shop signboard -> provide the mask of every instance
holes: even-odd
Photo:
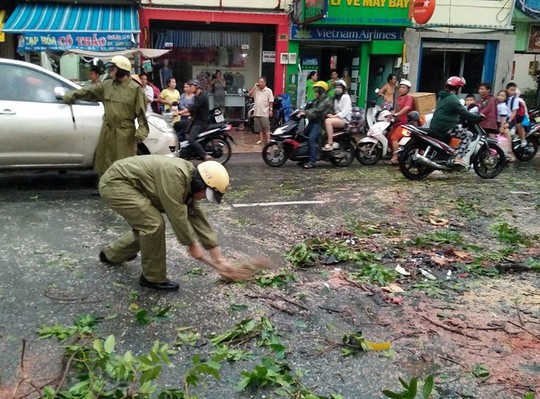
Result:
[[[528,40],[527,52],[536,53],[540,53],[540,25],[531,25]]]
[[[66,51],[74,49],[80,50],[110,52],[130,49],[135,47],[133,40],[133,35],[130,33],[109,33],[75,32],[71,33],[59,32],[43,32],[39,33],[25,33],[19,37],[18,51],[45,51],[49,50],[56,51]]]
[[[5,10],[0,10],[0,42],[4,42],[5,40],[5,35],[2,31],[3,25],[4,27],[4,22]]]
[[[355,25],[388,26],[397,26],[406,27],[411,25],[408,15],[409,12],[410,0],[327,0],[327,17],[315,24],[334,25]]]
[[[302,27],[293,24],[291,27],[291,40],[298,40],[335,41],[362,41],[366,42],[374,40],[403,40],[403,31],[399,28],[377,28],[323,27],[318,27],[312,26]]]

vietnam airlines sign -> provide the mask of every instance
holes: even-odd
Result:
[[[384,40],[403,40],[403,33],[402,29],[396,28],[365,28],[361,27],[353,28],[340,28],[318,27],[311,26],[302,28],[297,25],[292,25],[291,30],[291,39],[297,40],[337,41],[361,41]]]

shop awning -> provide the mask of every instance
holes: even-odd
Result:
[[[162,56],[166,54],[172,50],[168,49],[158,49],[138,48],[134,48],[129,50],[123,50],[111,52],[97,52],[82,50],[73,49],[67,52],[70,53],[85,57],[105,59],[109,60],[112,56],[121,55],[128,57],[135,54],[139,54],[146,58],[157,58]]]
[[[66,51],[72,49],[76,49],[92,51],[114,51],[128,49],[135,47],[133,35],[140,32],[136,7],[99,5],[84,5],[41,3],[26,3],[18,5],[4,26],[3,31],[9,33],[21,33],[18,51],[42,51],[47,50]]]

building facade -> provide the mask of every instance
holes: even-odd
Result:
[[[288,91],[298,105],[304,101],[305,87],[305,77],[310,70],[317,70],[321,80],[328,80],[332,70],[336,70],[341,78],[348,72],[351,85],[350,92],[354,101],[361,107],[365,107],[367,99],[373,98],[375,88],[385,85],[388,74],[400,71],[404,47],[404,30],[410,23],[408,16],[409,0],[330,0],[326,1],[298,0],[294,2],[291,27],[288,60]]]
[[[477,86],[482,82],[491,82],[496,90],[507,84],[507,77],[511,68],[515,45],[515,35],[512,24],[512,15],[514,7],[514,1],[501,0],[483,1],[457,0],[437,0],[433,15],[427,23],[420,25],[415,23],[405,34],[409,72],[408,77],[417,91],[438,92],[443,86],[448,76],[456,75],[465,77],[467,81],[464,92],[476,92]]]
[[[193,1],[175,0],[142,0],[140,14],[141,28],[141,46],[159,49],[169,49],[170,53],[150,63],[147,61],[144,65],[146,70],[154,74],[154,80],[163,83],[166,76],[174,76],[180,83],[193,78],[198,78],[209,92],[211,107],[213,103],[213,94],[210,82],[218,70],[226,80],[225,114],[228,119],[244,119],[244,97],[243,90],[249,90],[255,83],[259,76],[265,76],[269,87],[276,93],[282,92],[284,83],[284,66],[276,61],[276,54],[286,52],[289,38],[288,2],[278,0],[263,0],[249,3],[241,0],[200,0],[195,7]]]

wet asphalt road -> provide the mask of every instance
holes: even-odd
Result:
[[[191,326],[204,337],[224,331],[240,319],[262,314],[271,315],[291,352],[288,357],[292,365],[304,372],[304,383],[320,394],[341,393],[346,398],[381,398],[381,388],[397,388],[397,375],[426,375],[434,366],[409,356],[405,347],[396,358],[386,358],[374,353],[343,359],[336,350],[322,356],[317,354],[318,337],[329,334],[325,326],[329,323],[350,331],[351,325],[342,319],[317,307],[337,308],[345,304],[350,306],[357,323],[377,321],[380,310],[372,300],[350,291],[329,290],[323,285],[308,289],[298,285],[283,291],[286,295],[298,295],[311,311],[293,316],[270,309],[260,302],[247,300],[244,287],[224,285],[212,271],[190,259],[169,230],[167,235],[170,278],[181,281],[180,293],[173,294],[156,293],[138,287],[139,266],[136,260],[117,268],[103,267],[97,259],[99,248],[126,230],[125,222],[106,207],[98,197],[93,196],[95,177],[92,172],[46,173],[9,172],[0,175],[0,271],[0,397],[12,391],[19,374],[22,342],[26,341],[25,363],[27,371],[45,380],[58,372],[58,349],[53,341],[38,341],[36,332],[39,327],[56,323],[71,324],[75,316],[91,313],[106,317],[99,330],[105,335],[115,334],[120,351],[144,352],[156,338],[166,343],[174,341],[177,328]],[[228,166],[232,181],[231,188],[221,206],[205,205],[219,234],[225,254],[234,260],[261,254],[270,258],[279,266],[287,265],[282,254],[306,234],[331,230],[353,218],[368,223],[389,220],[406,225],[406,220],[398,220],[400,208],[421,212],[456,197],[478,201],[487,208],[502,212],[500,218],[511,221],[529,234],[540,234],[538,220],[540,201],[540,156],[530,163],[510,165],[496,180],[482,180],[473,173],[458,173],[430,178],[421,182],[408,182],[397,169],[381,164],[367,168],[355,162],[350,168],[335,168],[325,162],[306,172],[291,162],[278,169],[265,166],[259,154],[234,154]],[[240,380],[239,371],[252,367],[252,362],[224,366],[221,382],[209,381],[207,386],[195,391],[203,398],[261,398],[258,392],[236,393],[233,386]],[[134,303],[149,310],[170,305],[169,320],[142,326],[136,323],[130,306]],[[205,347],[183,349],[172,358],[184,371],[192,356]],[[391,333],[381,326],[372,325],[362,330],[374,341],[388,339]],[[238,205],[280,201],[323,201],[319,204],[243,207]],[[179,386],[179,371],[165,370],[163,378],[166,386]],[[230,312],[230,304],[248,303],[247,311]],[[464,382],[463,391],[475,389]]]

